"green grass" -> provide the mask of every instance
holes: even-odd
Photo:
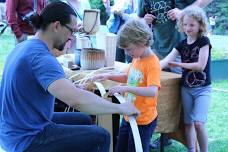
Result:
[[[212,88],[218,88],[223,90],[227,90],[228,92],[228,80],[221,80],[219,81],[215,81],[215,84],[214,82],[212,86],[214,87]]]
[[[228,97],[228,93],[221,92],[217,91],[213,91],[212,94],[212,100],[209,108],[208,119],[206,126],[208,132],[209,146],[209,152],[227,152],[228,146],[228,103],[227,105]],[[175,142],[171,145],[165,148],[165,152],[186,152],[186,148],[181,144],[175,141],[173,141]],[[228,80],[223,80],[225,81],[221,81],[213,82],[212,87],[216,87],[216,88],[224,90],[228,90]],[[160,135],[156,134],[155,134],[153,138],[154,139],[158,137]],[[153,150],[155,151],[150,151],[153,152],[159,152],[159,150]]]
[[[228,51],[228,47],[227,43],[228,39],[228,36],[216,35],[213,35],[209,36],[210,41],[213,47],[220,48],[225,50]]]
[[[228,59],[228,46],[226,42],[228,41],[228,36],[224,36],[218,35],[220,36],[216,35],[211,35],[213,36],[209,36],[212,47],[211,56],[212,54],[212,60],[223,59]]]
[[[15,41],[13,35],[11,33],[9,28],[7,28],[7,30],[1,35],[0,36],[0,81],[2,76],[2,72],[4,65],[5,61],[10,51],[11,51],[15,44]]]

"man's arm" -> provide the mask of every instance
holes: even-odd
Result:
[[[6,0],[6,15],[7,21],[15,35],[16,35],[16,36],[18,40],[21,36],[22,37],[23,34],[19,27],[17,20],[18,22],[18,20],[16,8],[18,7],[18,0]]]
[[[173,9],[167,12],[169,13],[167,14],[169,18],[170,17],[172,20],[176,20],[181,13],[183,11],[178,8],[175,8]],[[196,0],[195,2],[185,8],[193,6],[197,6],[203,8],[205,7],[213,1],[211,0]]]
[[[191,5],[189,6],[197,6],[203,8],[205,7],[213,1],[211,0],[197,0]]]
[[[65,79],[59,79],[50,84],[48,88],[48,91],[57,98],[64,102],[70,106],[79,110],[80,111],[95,115],[100,114],[111,114],[116,113],[128,115],[138,115],[139,112],[132,103],[116,104],[115,104],[104,99],[90,92],[76,88],[69,80]]]
[[[153,22],[156,18],[157,17],[151,14],[146,13],[144,8],[145,8],[144,2],[142,0],[138,0],[137,9],[137,15],[138,19],[145,21],[147,25],[148,24],[151,28],[151,26]]]

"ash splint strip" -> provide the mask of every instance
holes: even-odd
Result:
[[[129,116],[128,119],[129,117],[129,122],[132,130],[135,146],[135,148],[136,152],[143,152],[141,140],[139,132],[137,122],[136,124],[136,120],[134,116]],[[100,92],[102,97],[105,97],[106,93],[107,94],[103,85],[99,82],[94,82],[94,83],[97,87]],[[115,93],[114,96],[118,99],[121,104],[125,102],[126,102],[124,98],[119,93]]]
[[[106,91],[103,85],[99,82],[93,82],[96,86],[98,89],[100,93],[102,98],[104,98],[106,93]]]
[[[136,124],[136,120],[134,116],[128,116],[130,125],[132,130],[134,140],[135,146],[135,148],[136,152],[143,152],[141,140],[139,132],[137,122]],[[119,93],[115,93],[114,96],[118,99],[121,104],[125,102],[126,102],[124,98]]]

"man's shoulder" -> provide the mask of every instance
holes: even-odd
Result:
[[[31,39],[27,40],[24,44],[24,46],[30,49],[29,51],[35,53],[33,52],[40,53],[45,53],[49,52],[49,50],[46,44],[42,41],[38,39]]]

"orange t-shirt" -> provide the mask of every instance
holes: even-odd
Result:
[[[133,59],[132,63],[129,68],[127,85],[129,86],[144,87],[153,86],[157,86],[159,90],[160,88],[160,67],[159,60],[156,55],[152,55],[141,59]],[[146,125],[153,121],[157,116],[157,108],[156,110],[157,103],[157,99],[158,93],[155,97],[150,97],[138,96],[131,93],[127,93],[125,97],[127,101],[131,101],[134,102],[135,106],[139,109],[141,113],[140,114],[137,118],[137,124],[140,125]],[[124,116],[125,120],[128,121],[128,117]]]

